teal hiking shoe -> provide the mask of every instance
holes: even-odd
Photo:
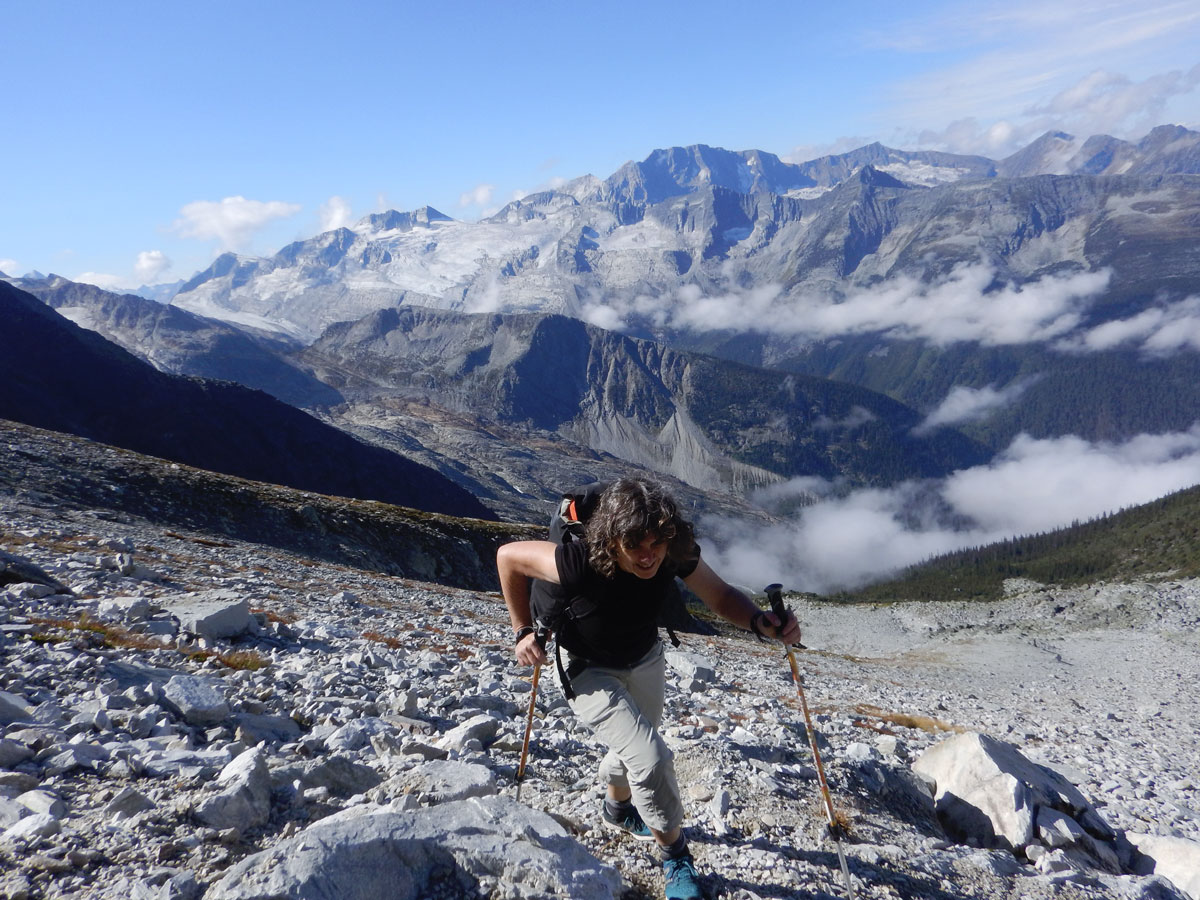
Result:
[[[703,900],[703,893],[693,858],[689,853],[680,857],[664,860],[663,867],[665,882],[665,894],[666,900]]]
[[[623,832],[640,841],[654,841],[654,836],[642,819],[636,808],[631,806],[628,812],[621,817],[615,817],[610,814],[603,800],[601,806],[601,815],[602,821],[606,826]]]

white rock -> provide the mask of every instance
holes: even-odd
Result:
[[[448,760],[432,760],[420,764],[389,779],[372,792],[371,796],[385,801],[404,794],[412,794],[426,803],[443,803],[477,797],[484,797],[497,794],[499,789],[494,772],[481,765]]]
[[[935,805],[939,816],[949,831],[964,837],[970,836],[987,845],[999,845],[1012,850],[1023,848],[1034,840],[1037,808],[1043,806],[1079,813],[1090,807],[1085,798],[1061,776],[1028,760],[1012,745],[982,734],[964,733],[944,740],[924,752],[912,765],[914,771],[932,780],[936,784]]]
[[[1153,861],[1152,870],[1141,874],[1154,874],[1164,876],[1195,900],[1200,900],[1200,842],[1174,837],[1129,832],[1126,837],[1137,847],[1138,851]]]
[[[10,768],[32,757],[33,753],[32,749],[23,743],[7,739],[0,739],[0,768]]]
[[[1042,842],[1051,848],[1057,848],[1072,845],[1083,839],[1086,833],[1082,827],[1070,817],[1054,809],[1043,807],[1037,810],[1036,823],[1038,835]]]
[[[97,613],[102,618],[130,623],[141,621],[149,617],[151,610],[150,602],[145,598],[134,596],[123,596],[101,600],[97,608]]]
[[[443,734],[437,742],[438,746],[451,750],[463,748],[470,740],[476,740],[485,746],[495,739],[499,729],[500,723],[495,717],[481,713]]]

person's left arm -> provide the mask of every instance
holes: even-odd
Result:
[[[741,591],[726,582],[701,559],[693,572],[682,580],[713,612],[735,625],[753,631],[752,621],[757,614],[762,613],[764,618],[760,620],[759,627],[766,636],[775,636],[789,644],[800,643],[801,630],[795,616],[789,611],[786,623],[782,623],[770,610],[762,610]],[[784,627],[779,631],[780,624]]]

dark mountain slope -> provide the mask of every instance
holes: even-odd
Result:
[[[68,322],[36,298],[5,283],[0,283],[0,385],[0,417],[77,435],[218,472],[328,494],[378,500],[452,515],[494,518],[474,497],[425,467],[358,440],[262,393],[233,384],[163,374],[100,336]]]
[[[59,311],[84,310],[89,327],[165,372],[234,381],[266,392],[294,406],[325,406],[339,402],[341,396],[289,363],[285,354],[299,346],[279,335],[256,335],[224,322],[196,315],[183,309],[130,294],[116,294],[88,284],[72,282],[56,275],[41,279],[17,279],[14,284]]]

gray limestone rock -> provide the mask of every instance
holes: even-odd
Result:
[[[103,811],[105,815],[117,820],[131,818],[139,813],[151,810],[155,808],[154,802],[133,787],[127,786],[120,791],[115,797],[106,804]]]
[[[667,664],[680,675],[681,682],[686,685],[690,685],[689,689],[693,691],[702,690],[709,684],[716,680],[717,676],[716,669],[712,662],[695,653],[676,651],[668,651],[665,655]]]
[[[470,740],[478,741],[482,746],[486,746],[494,740],[501,724],[493,715],[481,714],[471,718],[442,735],[438,741],[438,745],[449,750],[462,749]]]
[[[102,618],[129,623],[142,621],[151,615],[151,605],[146,598],[138,596],[121,596],[102,600],[97,607],[97,614]]]
[[[10,768],[32,757],[34,753],[26,744],[0,737],[0,768]]]
[[[169,680],[163,690],[164,703],[190,724],[201,726],[210,726],[222,722],[231,712],[219,682],[214,679],[201,676],[177,675]]]
[[[57,794],[47,790],[38,789],[26,792],[15,798],[17,802],[24,806],[33,814],[48,814],[56,818],[61,818],[67,813],[67,806]]]
[[[620,896],[621,880],[615,869],[599,862],[574,841],[553,818],[505,798],[495,797],[442,804],[432,809],[401,813],[383,813],[311,826],[303,832],[237,864],[209,889],[205,900],[266,900],[283,896],[351,900],[414,900],[429,896],[433,883],[450,881],[496,900],[610,900]]]
[[[0,549],[0,586],[27,584],[34,584],[51,587],[55,593],[70,594],[69,588],[51,576],[30,560]]]
[[[238,740],[247,745],[255,745],[265,742],[284,742],[297,740],[303,732],[297,722],[287,716],[240,713],[232,717]]]
[[[6,829],[0,837],[0,841],[25,841],[57,835],[62,829],[62,824],[59,818],[49,813],[39,813],[22,818],[15,824]]]
[[[332,794],[340,796],[350,796],[365,792],[378,785],[382,780],[382,776],[373,768],[353,761],[344,756],[334,755],[325,758],[318,762],[307,764],[298,776],[301,790],[325,788]]]
[[[212,590],[205,592],[175,596],[160,601],[161,605],[178,619],[182,628],[195,636],[210,639],[230,638],[245,633],[250,627],[251,617],[246,599],[232,591],[222,590]]]
[[[270,816],[271,780],[263,752],[258,747],[244,752],[227,765],[217,778],[217,786],[223,789],[216,795],[205,798],[195,809],[196,818],[205,824],[220,830],[230,828],[247,829],[264,824]]]
[[[7,725],[20,722],[29,722],[33,720],[33,707],[22,698],[8,692],[0,691],[0,725]]]
[[[419,764],[389,779],[372,792],[371,796],[382,801],[404,795],[411,795],[428,804],[450,802],[476,797],[484,797],[496,794],[499,788],[495,774],[485,766],[450,760],[431,760]]]

